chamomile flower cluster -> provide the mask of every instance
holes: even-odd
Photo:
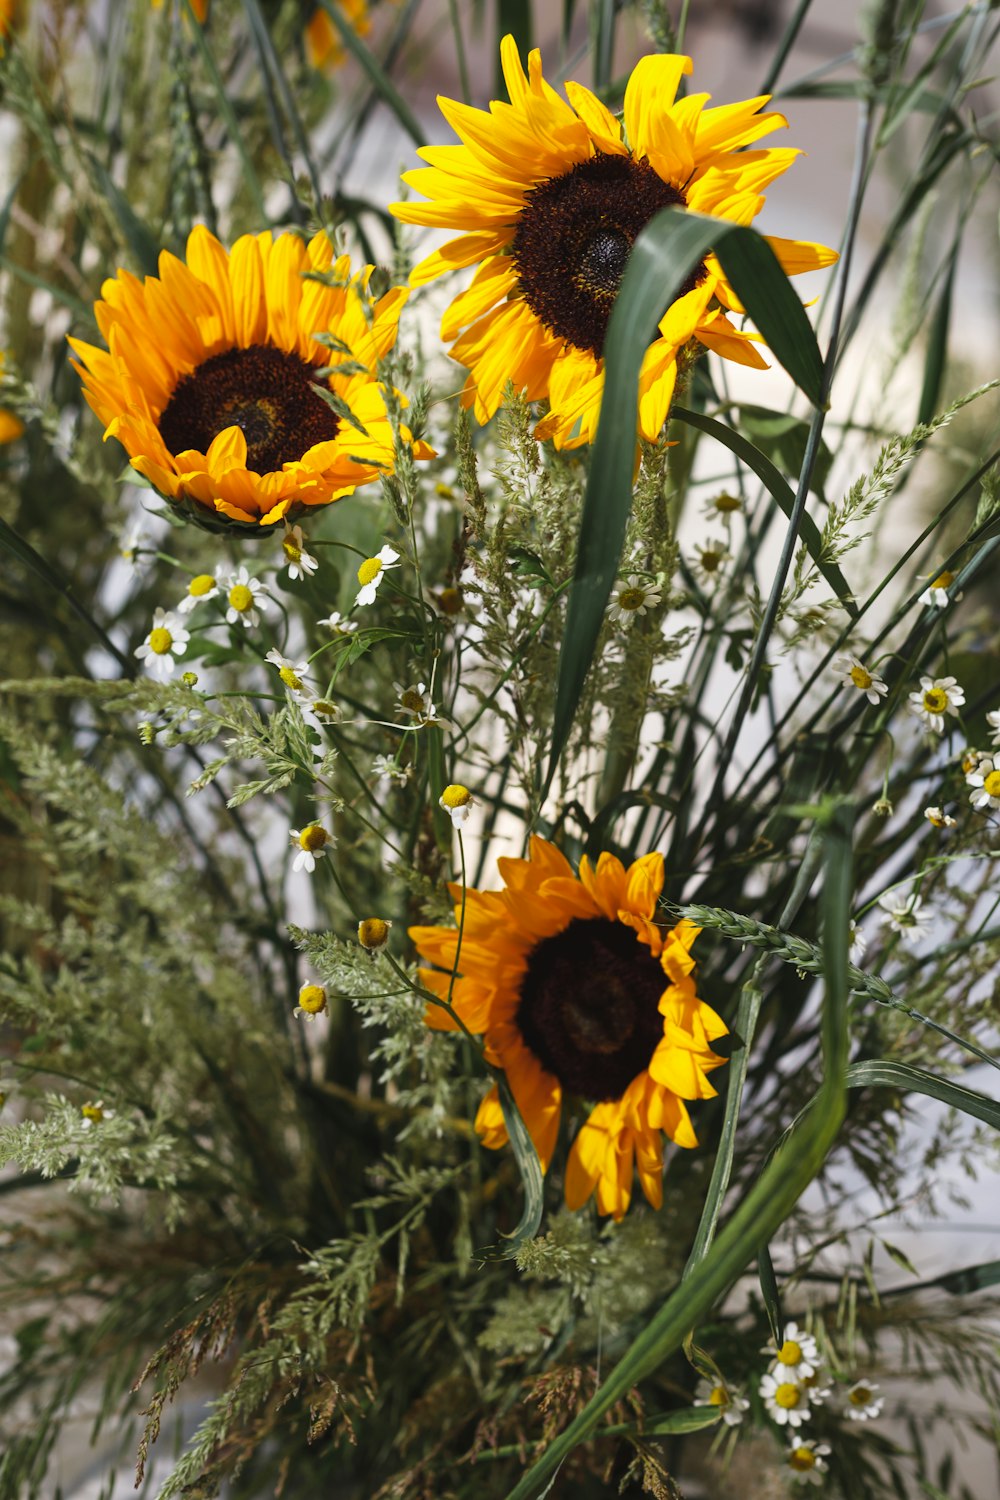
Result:
[[[786,1325],[784,1341],[774,1354],[769,1368],[761,1380],[758,1390],[768,1415],[780,1426],[796,1429],[809,1419],[813,1407],[821,1404],[826,1392],[818,1380],[819,1354],[816,1339],[793,1322]],[[761,1352],[772,1353],[771,1345]]]

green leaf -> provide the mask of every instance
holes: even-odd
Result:
[[[881,1087],[895,1088],[903,1092],[916,1092],[935,1099],[1000,1130],[1000,1103],[984,1095],[905,1063],[886,1060],[866,1060],[852,1064],[847,1073],[847,1087],[852,1088]]]
[[[657,1417],[652,1417],[644,1421],[640,1430],[640,1435],[645,1436],[692,1432],[715,1425],[721,1418],[721,1408],[705,1405],[699,1405],[686,1408]]]
[[[671,410],[671,417],[697,429],[716,439],[755,473],[786,516],[790,517],[795,499],[792,489],[776,466],[760,449],[739,433],[715,419],[676,405]],[[819,529],[809,514],[803,514],[800,530],[800,537],[814,563],[838,600],[852,617],[857,616],[858,610],[850,589],[839,567],[823,560],[822,541]]]
[[[524,1206],[521,1219],[512,1233],[502,1237],[509,1242],[504,1251],[505,1256],[512,1257],[523,1242],[536,1237],[541,1223],[543,1208],[543,1178],[540,1161],[533,1142],[518,1108],[505,1073],[501,1070],[494,1070],[494,1079],[497,1085],[504,1121],[520,1174],[524,1193]]]
[[[797,476],[802,470],[809,432],[809,424],[800,418],[753,405],[742,405],[738,407],[740,427],[760,451],[770,458],[785,474]],[[819,451],[813,467],[810,488],[821,497],[825,497],[825,486],[833,461],[833,455],[826,443],[821,441]]]
[[[763,1245],[758,1253],[758,1278],[771,1332],[776,1348],[780,1348],[784,1341],[784,1322],[780,1299],[780,1294],[772,1259],[768,1245]]]
[[[918,423],[927,423],[936,415],[947,359],[948,339],[951,317],[953,286],[960,241],[956,240],[951,249],[947,271],[930,326],[922,386],[917,417]]]
[[[632,482],[636,455],[639,370],[660,318],[711,250],[718,256],[735,290],[777,358],[816,405],[822,401],[823,368],[818,346],[804,309],[767,242],[752,229],[670,207],[660,212],[640,234],[632,249],[610,319],[604,348],[605,376],[601,410],[581,520],[574,577],[568,604],[566,631],[561,654],[550,758],[543,795],[547,792],[568,739],[618,569],[632,497]]]
[[[550,1445],[509,1493],[506,1500],[531,1500],[575,1446],[593,1434],[604,1412],[673,1353],[697,1324],[740,1277],[756,1250],[777,1230],[820,1169],[839,1132],[845,1109],[844,1079],[847,1056],[847,938],[852,888],[850,808],[841,805],[833,809],[826,828],[826,869],[821,903],[827,976],[822,1018],[824,1078],[802,1125],[776,1153],[752,1189],[745,1195],[707,1254],[647,1324],[586,1407]]]

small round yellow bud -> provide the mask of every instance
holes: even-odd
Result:
[[[460,784],[449,784],[443,791],[439,800],[442,807],[449,810],[466,806],[473,798],[468,788]]]
[[[358,923],[358,940],[360,945],[371,954],[377,952],[387,945],[389,932],[392,923],[379,918],[367,918]]]
[[[327,994],[324,987],[313,984],[307,984],[300,989],[297,1009],[310,1017],[325,1012],[327,1005]]]
[[[197,674],[191,671],[187,671],[182,674],[181,681],[183,685],[190,688],[195,686],[198,682],[198,678]]]
[[[445,587],[437,597],[437,604],[442,613],[448,616],[454,616],[461,612],[463,605],[463,595],[461,589],[454,587]]]

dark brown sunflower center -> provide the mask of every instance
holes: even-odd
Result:
[[[631,929],[616,921],[600,919],[574,919],[562,933],[540,942],[531,952],[521,987],[517,1024],[524,1041],[539,1061],[567,1090],[593,1100],[619,1099],[633,1078],[647,1067],[664,1031],[657,1005],[668,983],[659,963]]]
[[[216,435],[233,424],[241,427],[247,442],[247,469],[260,474],[282,469],[283,463],[297,461],[312,445],[335,438],[340,423],[336,414],[313,388],[318,369],[293,353],[268,346],[255,345],[245,348],[234,348],[210,357],[177,384],[159,420],[159,430],[169,451],[174,455],[190,448],[205,453]]]
[[[662,180],[646,161],[612,153],[599,153],[561,176],[546,180],[527,192],[511,244],[524,300],[547,329],[580,348],[601,356],[610,314],[631,249],[639,233],[663,207],[686,204],[683,192]],[[697,285],[704,271],[701,266],[682,288],[682,294]]]

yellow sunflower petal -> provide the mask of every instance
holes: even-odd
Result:
[[[509,1139],[505,1124],[497,1086],[493,1086],[482,1101],[476,1115],[475,1128],[484,1146],[490,1149],[500,1149],[507,1144]]]

